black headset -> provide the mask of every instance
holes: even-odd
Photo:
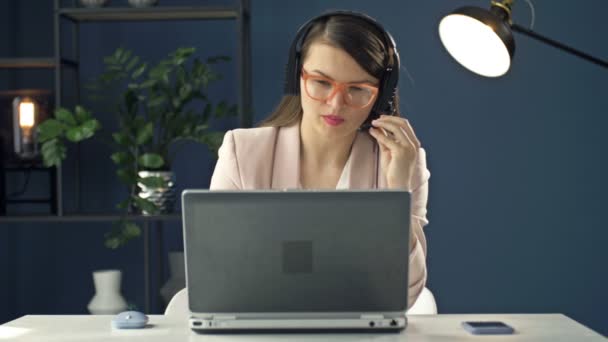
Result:
[[[301,91],[300,88],[300,80],[302,65],[302,46],[312,26],[319,21],[329,17],[338,15],[343,16],[349,16],[360,19],[376,27],[379,31],[383,33],[383,40],[384,46],[387,50],[385,57],[384,63],[385,70],[380,80],[378,97],[370,113],[370,120],[366,121],[367,123],[381,114],[392,114],[396,113],[395,98],[398,84],[400,63],[399,56],[394,39],[384,27],[374,19],[365,14],[351,11],[331,11],[311,19],[299,28],[289,50],[289,57],[286,69],[286,79],[284,91],[285,95],[299,95]],[[392,48],[394,61],[393,65],[389,65],[389,52]]]

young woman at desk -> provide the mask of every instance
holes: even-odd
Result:
[[[381,188],[410,190],[412,198],[408,301],[410,308],[426,285],[426,243],[423,228],[427,223],[426,212],[429,172],[426,167],[426,156],[410,124],[399,116],[397,86],[399,70],[399,56],[392,38],[375,20],[362,14],[350,12],[332,12],[312,19],[300,28],[291,47],[287,69],[285,94],[275,111],[258,128],[233,130],[226,133],[209,189],[283,189],[290,188],[319,189],[366,189]]]

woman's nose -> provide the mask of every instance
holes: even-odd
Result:
[[[344,94],[342,90],[339,90],[330,98],[326,101],[327,103],[328,104],[334,108],[340,108],[344,106],[345,106],[345,101]]]

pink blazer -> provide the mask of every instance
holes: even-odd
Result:
[[[215,190],[295,189],[300,188],[300,142],[299,123],[288,127],[266,127],[246,129],[235,129],[226,133],[222,145],[219,150],[219,157],[211,180],[210,189]],[[411,227],[416,238],[414,248],[410,251],[409,262],[409,277],[408,308],[412,306],[425,285],[427,276],[426,267],[426,239],[422,228],[428,223],[426,216],[427,211],[428,181],[431,173],[427,170],[425,150],[421,148],[415,166],[411,206],[412,214]],[[386,178],[377,173],[377,160],[376,145],[372,137],[365,133],[359,133],[354,142],[351,152],[337,186],[338,189],[369,189],[386,187]]]

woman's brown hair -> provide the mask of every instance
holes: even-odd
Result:
[[[339,14],[324,18],[313,24],[302,45],[302,59],[305,60],[313,43],[323,43],[344,50],[367,72],[376,78],[381,79],[387,67],[384,63],[386,54],[389,53],[388,64],[394,65],[394,59],[392,53],[383,43],[383,33],[375,26],[363,19],[353,16]],[[278,127],[289,126],[299,121],[302,116],[301,95],[284,95],[272,114],[261,122],[258,126],[265,127]],[[398,94],[394,96],[394,105],[397,110],[395,114],[398,115],[399,101]]]

